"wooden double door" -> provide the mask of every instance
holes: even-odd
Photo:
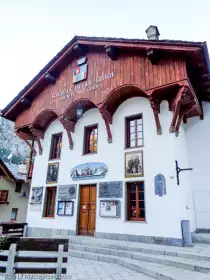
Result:
[[[85,185],[80,187],[80,202],[79,221],[78,235],[94,236],[95,230],[96,207],[96,186],[94,185]]]

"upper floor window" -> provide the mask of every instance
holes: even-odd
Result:
[[[141,114],[139,115],[138,115],[126,118],[126,148],[130,148],[139,147],[143,145],[143,125],[142,114]]]
[[[0,203],[7,203],[8,199],[8,190],[0,190]]]
[[[92,153],[96,153],[97,151],[97,143],[98,133],[98,129],[97,125],[95,125],[91,126],[85,127],[85,131],[84,140],[85,138],[84,145],[84,154]]]
[[[60,157],[61,152],[62,140],[62,133],[58,133],[60,134],[56,134],[52,135],[51,146],[50,155],[50,159],[59,159]]]

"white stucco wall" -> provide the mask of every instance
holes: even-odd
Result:
[[[187,138],[187,143],[189,163],[193,170],[191,174],[191,184],[193,191],[194,200],[196,216],[196,228],[203,229],[210,229],[210,147],[209,143],[210,135],[210,104],[206,102],[203,102],[204,120],[200,120],[198,117],[189,119],[185,126]]]
[[[0,222],[9,222],[11,217],[12,208],[18,208],[17,218],[16,222],[24,222],[26,221],[26,217],[28,205],[29,188],[28,184],[23,183],[21,190],[21,192],[24,190],[27,196],[26,198],[21,198],[19,192],[15,192],[16,184],[15,182],[12,182],[8,180],[1,176],[0,179],[0,190],[8,190],[8,200],[9,204],[0,204]]]
[[[104,162],[108,167],[108,172],[105,178],[101,179],[97,179],[77,181],[78,186],[84,184],[97,184],[104,181],[139,181],[144,180],[145,186],[146,222],[138,222],[126,221],[126,202],[125,182],[124,185],[124,194],[121,200],[121,218],[117,219],[111,218],[103,218],[99,216],[99,199],[97,194],[96,223],[96,232],[154,236],[181,238],[181,220],[185,219],[190,220],[194,229],[194,211],[191,198],[192,196],[189,183],[189,176],[186,172],[180,175],[180,180],[181,184],[177,187],[176,178],[170,178],[176,176],[175,171],[175,160],[179,161],[181,167],[188,166],[185,131],[182,126],[179,137],[175,137],[175,134],[168,133],[172,117],[172,113],[168,111],[168,102],[162,102],[161,107],[160,119],[163,135],[157,135],[154,117],[149,101],[145,98],[137,97],[125,101],[117,110],[113,117],[112,131],[113,137],[113,143],[107,143],[107,134],[104,122],[100,114],[97,109],[92,109],[85,113],[81,119],[77,122],[73,136],[74,149],[70,151],[67,134],[58,120],[54,121],[49,127],[42,142],[43,148],[43,154],[36,156],[32,182],[32,187],[37,186],[42,186],[46,187],[46,178],[50,147],[51,139],[51,135],[55,133],[63,132],[63,139],[59,172],[58,185],[70,184],[76,182],[71,180],[70,173],[71,168],[77,165],[88,162]],[[144,147],[142,148],[144,155],[144,178],[136,178],[126,179],[124,175],[124,155],[126,151],[132,151],[136,149],[125,149],[125,117],[143,113],[144,135]],[[42,218],[44,204],[39,211],[31,211],[31,207],[29,206],[27,217],[27,221],[30,227],[66,229],[76,230],[77,226],[77,200],[75,202],[75,209],[73,217],[60,217],[55,214],[55,218]],[[82,155],[83,151],[84,126],[98,123],[98,153],[90,155]],[[162,197],[155,195],[154,182],[154,178],[158,173],[162,173],[166,179],[167,194]],[[77,198],[79,193],[79,188],[77,188]]]

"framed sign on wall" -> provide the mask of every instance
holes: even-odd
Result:
[[[125,176],[126,178],[135,177],[139,177],[144,176],[143,169],[143,152],[142,150],[138,150],[138,151],[129,152],[125,153]]]
[[[53,184],[57,183],[58,176],[59,166],[59,162],[52,162],[54,163],[49,163],[48,166],[47,176],[46,183],[49,184]]]
[[[73,216],[74,206],[74,202],[72,201],[58,201],[57,211],[57,215],[62,216]]]
[[[101,217],[105,217],[120,218],[121,212],[121,208],[120,201],[116,200],[104,200],[100,201],[100,215]]]

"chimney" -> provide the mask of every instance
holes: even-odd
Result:
[[[158,29],[157,26],[150,25],[145,32],[146,32],[148,40],[159,40],[159,36],[160,34]]]
[[[27,160],[25,160],[19,164],[18,168],[18,172],[23,175],[27,175],[28,168],[28,164]]]

